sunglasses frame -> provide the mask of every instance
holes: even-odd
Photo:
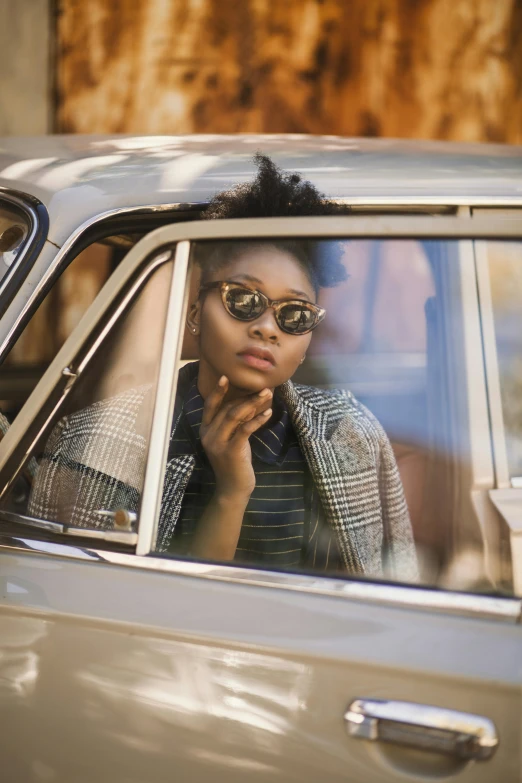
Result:
[[[246,322],[255,320],[261,316],[269,307],[274,310],[275,318],[277,325],[285,334],[289,334],[293,336],[301,336],[309,333],[315,329],[326,316],[326,310],[306,300],[298,299],[271,300],[262,292],[245,284],[228,281],[217,281],[205,284],[200,287],[200,293],[209,290],[219,289],[221,294],[222,303],[227,313],[235,319]],[[264,304],[264,310],[253,318],[242,318],[235,315],[229,310],[226,298],[229,291],[234,288],[247,290],[259,296]],[[283,307],[292,304],[304,304],[314,313],[316,320],[313,326],[305,331],[297,332],[292,332],[287,330],[280,324],[278,316]]]

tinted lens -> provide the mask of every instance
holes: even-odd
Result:
[[[281,329],[292,334],[300,334],[308,331],[316,325],[317,319],[315,312],[304,305],[294,304],[288,304],[281,308],[279,312],[278,321]]]
[[[260,316],[264,310],[264,304],[262,299],[258,294],[247,289],[239,288],[235,288],[228,291],[226,295],[226,303],[230,314],[239,319],[244,320],[252,320]]]

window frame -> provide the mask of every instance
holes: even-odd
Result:
[[[13,295],[4,309],[7,313],[8,308],[13,302],[14,297],[22,283],[31,283],[31,290],[25,297],[24,303],[19,312],[15,312],[12,321],[5,334],[0,331],[0,363],[5,359],[33,315],[62,274],[81,252],[93,244],[115,233],[122,233],[138,228],[143,231],[156,231],[161,224],[197,219],[197,215],[206,204],[179,203],[131,207],[123,207],[106,211],[88,219],[74,230],[53,256],[42,274],[31,280],[31,268],[41,251],[47,237],[49,219],[46,211],[47,220],[45,238],[35,251],[32,261],[22,279],[18,280]],[[1,309],[0,316],[4,314]]]
[[[490,279],[487,246],[487,241],[475,241],[475,253],[477,273],[478,292],[483,340],[484,359],[491,420],[492,444],[495,467],[495,485],[497,489],[506,489],[512,487],[509,469],[502,403],[499,366],[496,343],[493,306]]]
[[[135,266],[121,265],[111,276],[92,305],[87,311],[70,337],[58,352],[1,442],[0,499],[6,495],[19,474],[25,461],[25,455],[32,450],[51,422],[62,403],[69,394],[107,336],[157,268],[173,258],[172,247],[166,251],[147,253],[143,263]],[[35,520],[35,528],[48,528],[47,520]],[[96,537],[101,540],[105,539],[104,531],[99,530]],[[30,517],[20,519],[21,524],[29,524]],[[62,524],[64,534],[68,532],[68,526]],[[77,529],[73,529],[76,535],[80,535]],[[8,512],[0,511],[5,517]]]
[[[494,507],[508,528],[512,560],[514,592],[522,594],[522,477],[511,476],[506,439],[498,357],[495,330],[495,320],[492,297],[488,253],[488,241],[478,239],[474,243],[477,273],[477,286],[480,310],[488,401],[491,425],[491,434],[495,476],[494,486],[488,493]],[[511,221],[517,219],[522,227],[522,209],[500,213],[500,219]],[[519,237],[510,237],[512,239],[520,238],[522,228],[519,228]],[[495,241],[502,237],[489,237]]]
[[[144,485],[136,554],[125,554],[70,547],[70,557],[85,557],[88,551],[96,559],[127,565],[247,584],[257,584],[382,602],[387,601],[399,605],[421,605],[426,609],[476,616],[493,616],[512,622],[519,620],[521,603],[519,598],[471,594],[370,580],[356,577],[320,577],[251,568],[243,566],[193,562],[162,557],[153,551],[168,440],[165,425],[171,415],[177,374],[176,365],[181,349],[183,315],[186,304],[186,286],[176,289],[186,279],[191,243],[200,240],[288,237],[312,238],[429,238],[459,240],[465,252],[473,254],[473,240],[480,238],[520,238],[521,228],[491,219],[475,220],[465,217],[431,217],[407,218],[382,216],[362,217],[346,217],[233,220],[178,224],[157,229],[139,241],[109,281],[60,352],[11,428],[0,451],[0,483],[5,489],[5,479],[16,453],[28,451],[19,446],[23,436],[35,422],[42,407],[42,394],[51,394],[62,378],[62,393],[70,378],[63,384],[63,373],[78,356],[96,326],[103,326],[104,318],[123,287],[151,259],[176,245],[176,253],[167,322],[176,330],[167,346],[164,342]],[[479,315],[476,291],[466,286],[467,297]],[[89,359],[85,356],[77,365],[74,374],[78,378]],[[476,321],[465,339],[476,338],[477,324],[480,339],[480,322]],[[473,384],[474,393],[483,383],[481,407],[485,404],[485,376],[479,384]],[[12,544],[26,548],[21,538],[15,537]],[[0,546],[9,546],[0,530]],[[37,549],[37,542],[32,541],[28,548]],[[149,516],[145,522],[144,509]]]
[[[150,571],[163,574],[174,574],[214,582],[229,582],[241,587],[252,586],[289,591],[293,593],[328,596],[336,599],[403,608],[417,609],[432,613],[484,620],[492,620],[517,626],[522,620],[522,598],[515,596],[495,596],[473,593],[467,593],[439,588],[375,580],[358,576],[335,577],[264,570],[246,566],[232,566],[206,562],[198,562],[114,551],[79,545],[71,541],[48,542],[19,535],[11,535],[0,532],[0,555],[16,553],[25,556],[40,555],[56,558],[103,565],[114,565],[137,572]]]
[[[477,240],[475,244],[478,290],[483,337],[485,367],[491,418],[492,436],[495,466],[496,489],[509,489],[522,488],[522,476],[511,476],[507,448],[502,399],[498,356],[495,332],[495,318],[492,299],[488,253],[488,242]],[[518,210],[518,217],[522,226],[522,210]],[[522,227],[520,232],[522,237]]]
[[[49,228],[49,216],[46,207],[34,196],[4,187],[0,187],[0,205],[3,201],[7,206],[23,215],[29,222],[29,232],[15,261],[0,281],[0,319],[11,303],[22,282],[27,276],[47,239]]]

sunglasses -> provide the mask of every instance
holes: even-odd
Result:
[[[261,292],[233,282],[221,281],[201,285],[200,292],[219,288],[224,307],[232,317],[242,321],[253,321],[262,315],[268,307],[273,308],[276,323],[283,332],[294,335],[304,335],[316,328],[326,315],[326,311],[318,306],[305,300],[271,300]]]

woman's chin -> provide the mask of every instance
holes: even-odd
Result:
[[[249,368],[246,368],[239,371],[230,372],[228,375],[230,386],[244,394],[250,394],[257,393],[266,388],[272,388],[274,385],[273,381],[268,377],[267,373],[260,372]]]

